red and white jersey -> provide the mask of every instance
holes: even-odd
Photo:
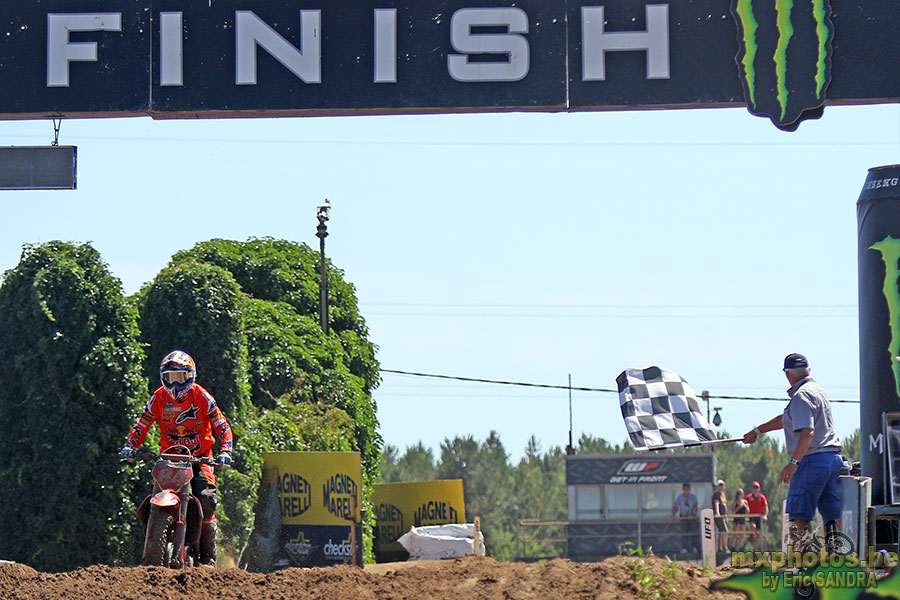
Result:
[[[764,494],[751,492],[745,496],[749,507],[749,514],[765,514],[768,506],[767,498]]]
[[[195,383],[182,402],[176,402],[163,387],[158,388],[149,399],[143,412],[133,427],[127,443],[132,448],[139,448],[146,437],[153,422],[157,422],[160,429],[160,452],[165,453],[170,446],[177,445],[186,446],[194,456],[211,456],[215,440],[214,433],[221,441],[221,451],[231,453],[233,449],[233,435],[229,423],[212,396],[201,386]]]

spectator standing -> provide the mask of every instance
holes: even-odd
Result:
[[[725,493],[725,481],[721,479],[716,482],[716,489],[712,496],[712,506],[716,527],[718,532],[716,550],[718,552],[728,552],[727,541],[728,533],[726,520],[725,516],[728,512],[728,506],[727,497]]]
[[[767,498],[761,491],[760,485],[758,481],[753,481],[751,486],[752,490],[750,494],[747,494],[746,499],[750,514],[749,523],[750,528],[749,531],[753,546],[753,551],[758,551],[760,543],[763,522],[766,522],[769,508]]]
[[[835,431],[830,403],[824,389],[810,377],[810,370],[807,358],[796,352],[785,357],[783,371],[791,386],[787,392],[790,399],[783,413],[745,433],[742,441],[753,444],[763,432],[784,429],[786,451],[791,459],[779,474],[779,481],[789,484],[786,511],[791,521],[790,530],[795,550],[800,552],[810,549],[812,537],[810,524],[817,509],[822,516],[825,526],[827,544],[839,527],[840,513],[840,491],[839,478],[843,460],[840,455],[841,443]]]
[[[734,536],[732,543],[732,549],[740,551],[744,550],[744,543],[747,526],[745,518],[736,516],[733,518]],[[736,490],[731,512],[736,515],[742,515],[749,513],[749,507],[746,500],[744,490],[740,487]]]
[[[682,537],[682,552],[699,552],[699,529],[697,521],[697,517],[698,503],[697,498],[691,491],[691,487],[690,483],[683,483],[683,493],[677,497],[672,512],[673,518],[678,517],[681,523]]]

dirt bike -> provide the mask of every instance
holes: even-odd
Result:
[[[144,528],[145,536],[142,560],[142,565],[174,568],[191,567],[199,562],[199,543],[203,514],[199,499],[191,494],[190,484],[193,477],[193,465],[204,464],[222,467],[210,457],[193,457],[187,447],[176,445],[169,448],[167,453],[157,455],[150,453],[138,453],[137,460],[157,460],[151,472],[154,483],[153,492],[144,499],[137,511],[137,517]]]

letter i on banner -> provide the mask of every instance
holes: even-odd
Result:
[[[713,511],[709,507],[700,511],[700,527],[702,558],[702,562],[703,566],[712,569],[716,568],[716,560],[715,541]]]

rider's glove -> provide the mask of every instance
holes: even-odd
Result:
[[[226,466],[230,466],[232,462],[232,456],[227,453],[221,453],[217,459],[217,464],[224,467]]]
[[[132,461],[136,459],[137,449],[127,446],[120,451],[120,456],[121,460]]]

